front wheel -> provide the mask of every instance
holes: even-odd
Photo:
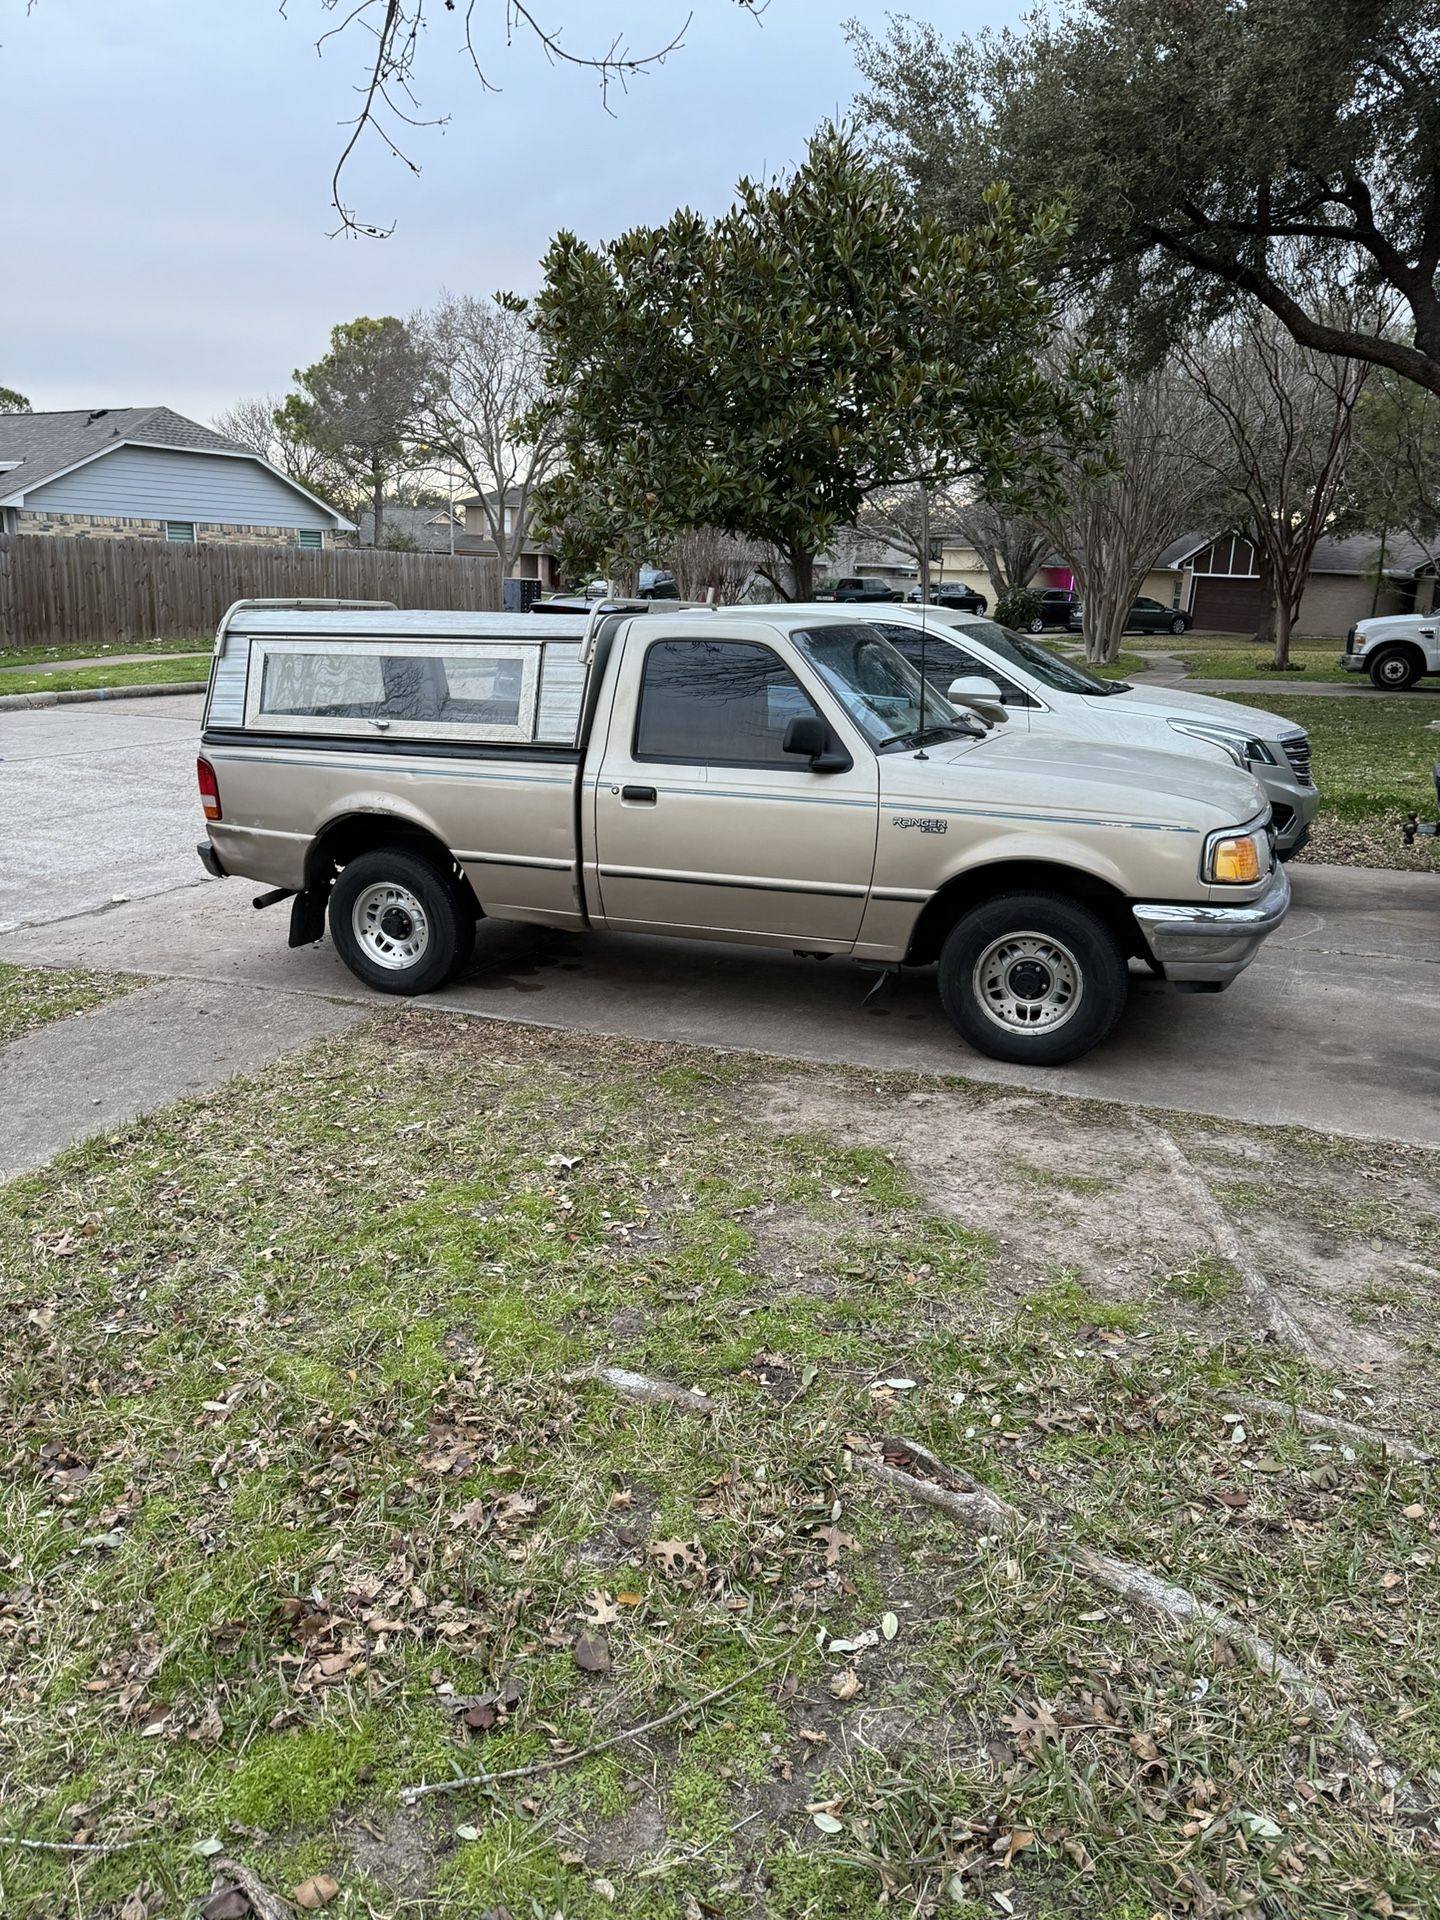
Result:
[[[1169,629],[1172,634],[1177,636],[1186,632],[1188,623],[1182,616],[1176,616],[1169,622]]]
[[[1393,649],[1380,653],[1369,662],[1368,674],[1373,686],[1383,691],[1405,691],[1421,677],[1421,666],[1415,655],[1407,649]]]
[[[330,931],[338,953],[353,973],[368,986],[385,993],[412,997],[439,988],[466,962],[474,946],[475,916],[454,874],[432,856],[400,847],[385,847],[362,854],[345,865],[332,889],[329,907]]]
[[[938,983],[943,1009],[962,1037],[981,1054],[1018,1064],[1057,1065],[1079,1058],[1106,1037],[1124,1009],[1128,987],[1127,966],[1118,942],[1100,917],[1078,901],[1043,893],[1018,893],[994,898],[973,909],[951,931],[939,956]]]
[[[1041,634],[1044,630],[1044,620],[1037,616],[1029,622],[1028,631],[1033,634]]]

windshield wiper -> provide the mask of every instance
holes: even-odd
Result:
[[[954,736],[983,738],[988,730],[982,725],[973,728],[966,725],[946,724],[914,729],[882,740],[876,750],[881,751],[891,747],[909,748],[918,747],[942,738]]]

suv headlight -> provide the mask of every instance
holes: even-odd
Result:
[[[1271,851],[1268,833],[1264,826],[1250,829],[1226,829],[1209,835],[1206,840],[1202,876],[1207,883],[1218,884],[1254,885],[1264,878],[1271,866]]]
[[[1274,755],[1265,743],[1252,735],[1203,722],[1172,718],[1167,721],[1172,730],[1217,746],[1228,753],[1238,766],[1265,765],[1278,765]]]

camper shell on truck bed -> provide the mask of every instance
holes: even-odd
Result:
[[[199,849],[207,870],[265,882],[261,906],[292,897],[291,944],[318,940],[327,922],[339,953],[362,981],[406,995],[441,986],[469,956],[480,916],[755,944],[899,965],[938,962],[941,998],[960,1032],[983,1052],[1044,1065],[1076,1057],[1102,1038],[1123,1008],[1130,959],[1188,990],[1218,990],[1247,965],[1289,905],[1268,805],[1254,778],[1231,764],[1086,740],[1014,738],[927,685],[864,612],[839,620],[799,608],[689,610],[664,604],[575,617],[238,604],[217,637],[198,773],[210,837]]]

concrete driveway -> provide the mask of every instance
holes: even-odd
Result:
[[[460,982],[420,1004],[571,1029],[684,1041],[889,1069],[960,1073],[989,1081],[1440,1147],[1440,880],[1425,874],[1301,866],[1292,869],[1296,901],[1286,928],[1224,996],[1181,997],[1137,976],[1125,1021],[1103,1048],[1070,1068],[1030,1074],[971,1054],[940,1015],[931,974],[906,975],[895,992],[861,1006],[873,979],[846,961],[810,962],[765,950],[609,935],[577,937],[497,922],[482,927],[474,966]],[[207,880],[192,851],[202,827],[192,781],[199,701],[175,698],[0,716],[0,931],[0,959],[135,971],[233,988],[252,1011],[268,996],[304,995],[381,1005],[339,964],[330,945],[290,952],[285,911],[254,912],[250,882]]]

